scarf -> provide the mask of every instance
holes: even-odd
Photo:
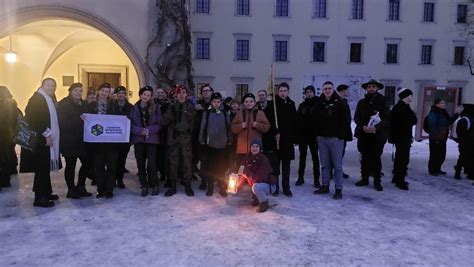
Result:
[[[51,137],[52,141],[52,145],[50,148],[50,171],[55,172],[59,171],[59,145],[60,135],[58,119],[56,108],[54,101],[51,96],[48,95],[44,90],[40,88],[37,92],[44,97],[47,103],[48,109],[50,116],[50,122],[51,128],[47,128],[43,135],[43,136],[47,137]]]

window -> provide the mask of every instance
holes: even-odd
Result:
[[[286,41],[275,41],[275,61],[286,61],[288,60],[287,51],[288,42]]]
[[[363,19],[363,0],[352,0],[352,19]]]
[[[276,16],[281,17],[288,17],[289,4],[288,3],[289,0],[276,0]]]
[[[465,51],[465,47],[461,46],[455,46],[454,57],[454,65],[464,65],[465,63],[464,57]]]
[[[432,45],[422,45],[421,60],[421,64],[432,64]]]
[[[423,21],[426,22],[434,22],[434,3],[424,3],[424,12]]]
[[[467,23],[467,5],[465,5],[459,4],[457,10],[457,23]]]
[[[351,43],[350,46],[350,62],[353,63],[361,63],[362,61],[362,43]]]
[[[196,45],[196,59],[210,59],[209,52],[209,46],[210,42],[209,38],[197,38]]]
[[[249,40],[236,40],[236,60],[249,60]]]
[[[391,21],[398,21],[400,18],[400,0],[389,0],[389,14],[388,19]]]
[[[243,97],[247,94],[249,89],[249,85],[247,84],[236,84],[236,98],[243,100]]]
[[[392,106],[395,104],[395,97],[396,87],[394,86],[385,86],[384,89],[384,93],[387,103]]]
[[[319,18],[326,18],[327,3],[325,2],[328,0],[315,0],[314,11],[314,17]]]
[[[196,13],[209,13],[209,0],[196,0]]]
[[[237,15],[243,16],[247,16],[250,15],[250,0],[237,0]]]
[[[458,106],[462,106],[463,100],[462,102],[463,96],[463,87],[458,87],[458,98],[457,102]]]
[[[316,62],[325,62],[325,43],[323,42],[313,42],[313,61]]]
[[[387,44],[386,57],[386,63],[390,64],[394,64],[398,63],[397,56],[398,45],[396,44]]]

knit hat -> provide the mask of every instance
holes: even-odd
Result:
[[[367,83],[362,84],[362,88],[365,89],[367,89],[368,85],[378,85],[376,86],[380,89],[383,89],[384,87],[384,85],[383,84],[378,82],[378,81],[374,79],[370,79]]]
[[[114,91],[115,94],[118,94],[120,92],[126,92],[126,88],[123,86],[118,86]]]
[[[410,89],[406,88],[398,88],[397,92],[398,92],[399,99],[403,99],[411,95],[413,95],[413,93]]]
[[[106,82],[106,83],[101,84],[98,88],[98,91],[102,89],[103,88],[111,88],[111,85],[110,84]]]
[[[255,100],[256,99],[254,94],[250,93],[247,93],[247,95],[246,93],[242,99],[242,102],[244,102],[246,98],[253,98],[254,102]]]
[[[313,85],[309,85],[304,88],[304,93],[305,93],[309,90],[310,90],[314,93],[312,94],[315,94],[315,87]]]
[[[152,95],[153,93],[153,88],[149,86],[145,86],[145,87],[139,89],[139,95],[141,95],[146,91],[150,91]]]
[[[260,146],[261,149],[262,147],[262,143],[261,139],[257,138],[251,141],[251,145],[252,145],[256,144]]]
[[[350,87],[349,86],[345,84],[340,84],[339,87],[338,85],[336,90],[339,92],[346,90]]]
[[[77,88],[81,88],[83,87],[82,83],[74,83],[72,84],[71,84],[68,90],[70,93],[73,89]]]
[[[213,101],[214,99],[218,99],[222,100],[222,95],[218,92],[214,93],[213,93],[210,98],[210,101]]]

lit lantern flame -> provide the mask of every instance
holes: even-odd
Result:
[[[227,193],[234,194],[238,193],[237,192],[237,186],[239,178],[240,177],[236,174],[233,173],[229,175],[228,185],[227,189]]]

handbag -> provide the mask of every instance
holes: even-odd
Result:
[[[14,143],[17,144],[23,148],[28,150],[33,151],[36,149],[38,142],[38,135],[36,131],[32,130],[28,124],[28,123],[21,119],[18,123],[14,139]]]

